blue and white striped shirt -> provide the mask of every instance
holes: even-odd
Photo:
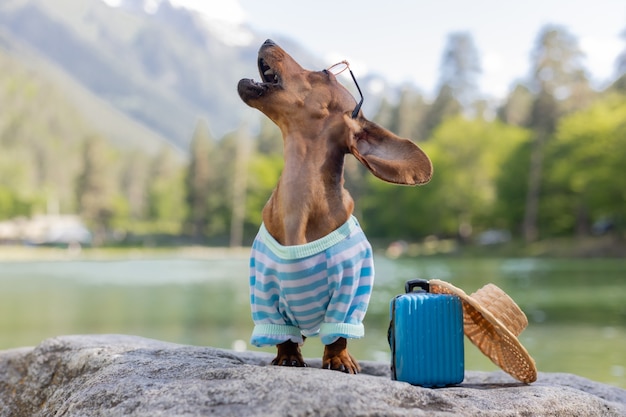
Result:
[[[331,344],[340,337],[359,338],[365,334],[362,322],[365,315],[373,286],[374,272],[372,250],[356,218],[352,216],[346,223],[326,237],[303,245],[283,246],[276,241],[262,225],[253,244],[250,262],[250,291],[252,316],[255,326],[250,342],[256,346],[276,345],[289,340],[301,344],[304,336],[319,335],[323,344]]]

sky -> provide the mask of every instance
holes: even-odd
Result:
[[[356,75],[367,72],[376,72],[395,84],[411,82],[428,95],[435,94],[439,73],[439,67],[448,36],[452,32],[470,32],[480,56],[482,69],[480,87],[482,92],[496,98],[505,96],[514,82],[529,75],[530,55],[541,29],[548,23],[563,26],[578,39],[579,45],[586,56],[584,64],[595,87],[602,88],[615,74],[615,62],[618,55],[626,49],[626,37],[619,36],[626,31],[626,0],[529,0],[512,2],[500,0],[357,0],[318,0],[314,1],[274,0],[170,0],[173,4],[198,9],[210,16],[234,23],[246,23],[264,37],[288,36],[330,64],[347,59]],[[144,0],[157,2],[162,0]]]
[[[620,52],[626,50],[626,38],[619,37],[626,29],[626,0],[530,0],[513,2],[498,0],[395,0],[379,1],[363,0],[273,1],[239,0],[244,18],[253,28],[270,37],[275,33],[289,35],[316,54],[328,60],[329,64],[342,59],[349,60],[356,75],[362,70],[381,73],[394,83],[412,82],[428,94],[433,94],[437,84],[441,59],[449,33],[459,31],[470,32],[481,59],[482,72],[480,84],[482,92],[495,96],[504,96],[514,80],[527,77],[529,71],[530,53],[543,26],[547,24],[562,25],[578,38],[579,44],[586,55],[585,65],[597,87],[615,74],[615,61]]]

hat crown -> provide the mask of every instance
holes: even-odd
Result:
[[[517,337],[527,327],[528,323],[527,317],[511,297],[494,284],[487,284],[471,295],[482,307],[488,311]]]

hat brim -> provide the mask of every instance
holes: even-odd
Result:
[[[518,380],[525,383],[531,383],[537,380],[537,372],[535,362],[517,338],[505,325],[473,298],[460,289],[444,281],[434,279],[429,280],[430,292],[435,293],[444,293],[458,296],[462,300],[464,315],[464,332],[471,342],[475,345],[500,368]]]

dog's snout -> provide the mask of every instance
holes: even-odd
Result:
[[[264,42],[263,46],[265,47],[266,46],[275,46],[276,44],[273,40],[269,39],[268,39]]]

